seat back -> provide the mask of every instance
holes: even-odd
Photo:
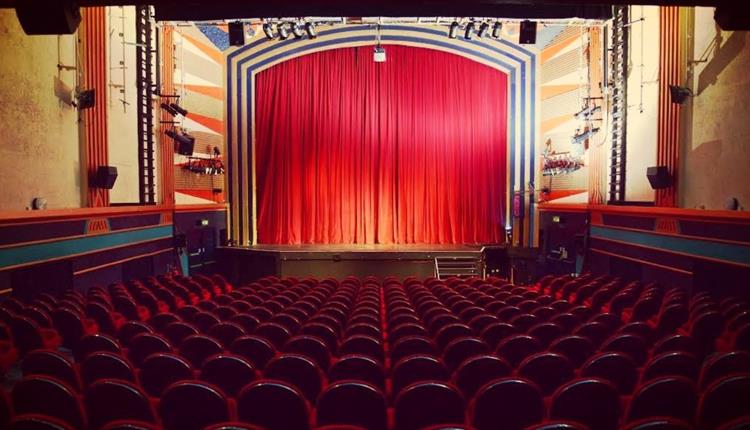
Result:
[[[189,336],[183,340],[179,347],[180,355],[187,359],[195,368],[200,368],[205,360],[209,357],[223,352],[223,347],[217,340],[209,336],[199,334]]]
[[[160,413],[165,430],[200,430],[209,425],[229,420],[229,409],[228,402],[224,394],[216,387],[200,381],[180,381],[169,386],[162,395],[159,407]]]
[[[189,362],[178,355],[172,354],[157,353],[146,358],[143,363],[140,370],[140,376],[141,384],[149,395],[156,397],[160,397],[165,389],[170,385],[179,381],[194,379],[193,371]]]
[[[411,384],[420,381],[434,380],[443,381],[447,381],[450,376],[448,370],[444,364],[440,359],[434,357],[422,355],[413,355],[405,358],[396,363],[392,371],[392,392],[395,397],[402,389]]]
[[[81,386],[78,373],[72,362],[62,354],[57,352],[44,350],[36,350],[29,353],[24,359],[21,364],[21,369],[23,376],[36,375],[45,375],[53,377],[64,382],[74,389],[80,392]]]
[[[580,372],[582,376],[601,378],[611,382],[618,390],[622,394],[631,394],[636,382],[638,374],[635,362],[628,356],[619,352],[609,352],[605,353],[600,353],[590,358],[581,368]]]
[[[707,387],[701,396],[699,403],[697,415],[697,429],[702,430],[714,429],[724,424],[748,414],[748,399],[750,399],[750,373],[743,373],[730,375],[717,380]]]
[[[519,335],[513,335],[500,342],[497,347],[496,352],[499,356],[507,361],[511,366],[516,367],[527,357],[542,350],[541,344],[534,338],[528,335]]]
[[[386,404],[384,396],[378,388],[370,384],[357,381],[341,381],[330,385],[322,392],[317,404],[317,425],[337,424],[358,425],[365,428],[376,430],[386,430],[387,424]]]
[[[672,417],[686,421],[690,421],[694,413],[697,401],[695,387],[692,381],[682,376],[668,376],[651,380],[640,387],[633,396],[626,416],[628,421],[633,421],[649,417],[660,416]]]
[[[80,368],[81,378],[85,386],[87,386],[100,379],[119,379],[134,382],[136,379],[134,370],[130,363],[123,357],[110,352],[96,352],[91,354],[81,363]]]
[[[615,386],[604,380],[593,378],[585,378],[572,381],[558,389],[552,396],[550,410],[550,418],[569,420],[581,423],[587,426],[592,430],[604,430],[617,428],[620,417],[620,398]]]
[[[256,424],[268,430],[309,430],[309,408],[303,394],[293,386],[283,381],[269,380],[261,380],[250,384],[241,391],[237,400],[237,414],[240,421]]]
[[[478,430],[504,429],[515,430],[522,430],[528,426],[541,421],[546,413],[540,389],[532,382],[522,378],[508,377],[498,379],[484,385],[476,394],[470,410],[470,422]]]
[[[87,388],[85,398],[86,409],[91,427],[97,429],[112,421],[124,419],[132,419],[152,423],[156,422],[155,414],[151,403],[145,393],[137,385],[125,381],[104,379],[95,382]]]
[[[452,340],[446,347],[443,354],[444,361],[450,371],[456,370],[463,361],[472,357],[489,353],[490,351],[489,347],[480,339],[472,337],[464,337]]]
[[[26,377],[14,385],[11,395],[13,408],[16,414],[41,414],[57,418],[77,429],[87,428],[83,407],[73,389],[66,384],[56,379],[41,375]]]
[[[395,402],[395,429],[400,430],[417,430],[431,425],[447,423],[463,423],[465,419],[464,400],[457,388],[440,381],[427,381],[415,383],[404,388],[397,396]]]
[[[264,371],[264,378],[281,380],[296,385],[311,404],[314,404],[321,390],[322,384],[322,377],[320,369],[312,360],[305,356],[297,354],[282,354],[269,362]]]
[[[544,352],[532,355],[523,361],[518,368],[518,375],[528,379],[537,384],[545,396],[550,394],[565,383],[574,378],[574,370],[573,366],[567,358],[561,354],[549,352]]]
[[[474,394],[485,384],[495,379],[508,376],[512,371],[509,365],[503,360],[492,355],[479,355],[468,359],[463,362],[453,374],[453,381],[467,399],[473,398]]]
[[[227,354],[218,354],[207,359],[203,364],[200,374],[201,380],[208,382],[222,389],[224,393],[234,398],[243,387],[257,378],[257,374],[251,363],[239,356]]]
[[[381,390],[385,390],[385,379],[383,367],[378,361],[371,357],[360,355],[349,355],[341,357],[329,370],[328,375],[331,382],[354,379],[364,381],[374,385]]]
[[[172,346],[166,338],[160,335],[153,333],[140,333],[132,338],[128,350],[128,356],[130,360],[135,366],[140,367],[147,356],[156,353],[167,353],[172,351]]]

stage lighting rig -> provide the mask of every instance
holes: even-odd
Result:
[[[593,114],[597,113],[597,112],[601,111],[601,106],[593,105],[591,105],[586,107],[577,113],[575,114],[575,118],[579,120],[585,120],[583,119],[589,120]]]
[[[489,31],[489,25],[487,22],[483,22],[479,27],[478,33],[477,34],[478,38],[481,38],[486,37]]]
[[[317,36],[315,25],[311,22],[307,22],[304,27],[307,34],[310,39],[315,39]]]
[[[290,25],[292,33],[295,37],[295,38],[300,39],[304,36],[305,32],[304,34],[302,27],[301,27],[298,22],[291,22]]]
[[[177,104],[173,102],[169,104],[169,107],[176,112],[185,117],[187,117],[189,112],[185,109],[181,107]]]
[[[290,35],[289,30],[285,24],[286,23],[279,23],[277,27],[278,29],[279,38],[280,40],[284,40],[288,39]]]
[[[582,131],[584,132],[577,132],[572,138],[572,144],[579,144],[594,136],[601,129],[594,127],[596,128],[592,128]]]
[[[473,22],[469,22],[466,27],[464,37],[467,40],[472,40],[475,27],[475,23]]]
[[[496,39],[500,39],[502,35],[502,24],[500,21],[496,21],[493,26],[492,33],[492,37]]]
[[[161,103],[160,106],[163,110],[167,111],[173,117],[178,115],[179,113],[167,103]]]
[[[671,102],[677,104],[684,104],[688,98],[694,95],[690,88],[677,86],[678,85],[669,85],[670,95]]]
[[[450,25],[448,35],[449,38],[454,39],[457,37],[457,33],[459,29],[459,25],[458,21],[453,21]]]
[[[271,40],[276,38],[276,35],[273,26],[270,22],[265,22],[262,27],[264,33],[267,39]]]

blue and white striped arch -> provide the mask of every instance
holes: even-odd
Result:
[[[256,209],[254,166],[255,77],[257,73],[284,61],[314,52],[347,47],[374,45],[376,38],[375,28],[366,24],[336,27],[318,28],[318,38],[276,40],[258,39],[247,45],[228,52],[226,60],[225,88],[226,92],[226,125],[228,176],[229,221],[231,237],[237,244],[246,245],[256,243]],[[508,183],[506,220],[510,220],[510,201],[513,191],[527,192],[527,183],[533,183],[536,169],[535,141],[538,135],[539,107],[539,63],[536,51],[505,40],[477,40],[451,39],[447,37],[447,28],[403,25],[386,25],[380,27],[380,38],[383,45],[403,45],[440,50],[462,56],[497,69],[508,75],[508,152]],[[533,244],[534,207],[532,202],[527,211],[529,237],[528,244]]]

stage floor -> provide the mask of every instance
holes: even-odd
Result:
[[[279,245],[260,244],[256,245],[237,247],[234,248],[253,250],[253,251],[295,253],[299,252],[306,253],[348,253],[352,252],[361,253],[443,253],[468,252],[481,252],[484,245],[451,245],[437,244],[433,245],[429,244],[311,244],[289,245]]]
[[[250,246],[219,247],[221,258],[227,265],[227,272],[232,273],[234,278],[243,280],[254,279],[265,275],[290,276],[343,277],[349,275],[382,277],[391,275],[400,277],[413,276],[423,278],[435,275],[436,259],[462,259],[482,261],[485,245],[396,244],[382,245],[377,244],[285,245],[261,244]]]

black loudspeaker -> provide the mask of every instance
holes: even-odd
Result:
[[[96,172],[94,182],[94,186],[97,188],[112,189],[114,185],[118,175],[117,168],[114,166],[99,166]]]
[[[495,276],[507,279],[510,277],[510,260],[508,256],[507,248],[504,246],[485,246],[484,251],[485,269],[487,276]]]
[[[229,41],[231,46],[245,46],[245,39],[244,24],[241,22],[230,22],[228,25],[228,29]]]
[[[529,20],[525,20],[520,23],[519,42],[521,44],[536,44],[537,28],[537,23]]]
[[[654,166],[647,168],[647,177],[652,188],[653,189],[661,189],[668,188],[671,184],[671,176],[666,166]]]
[[[73,34],[79,26],[81,19],[80,9],[78,8],[76,0],[24,0],[16,2],[16,14],[23,29],[27,35],[42,35]]]
[[[188,156],[192,156],[194,151],[195,139],[194,137],[186,135],[180,135],[177,140],[178,146],[177,150],[178,154]]]
[[[95,100],[96,93],[95,89],[88,89],[90,90],[85,90],[78,93],[77,97],[78,101],[78,109],[87,109],[95,107],[95,103],[96,99]]]

